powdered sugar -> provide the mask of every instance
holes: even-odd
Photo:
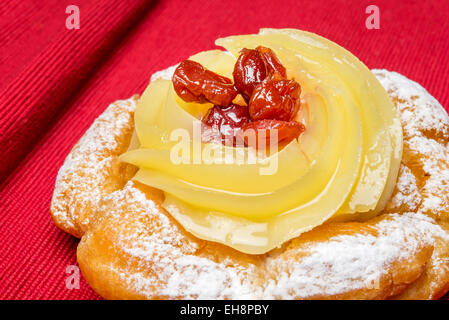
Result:
[[[396,192],[390,200],[388,204],[386,209],[390,211],[397,210],[402,207],[406,207],[408,210],[413,211],[417,210],[418,207],[422,200],[421,194],[419,192],[417,185],[416,179],[411,170],[407,166],[402,165],[399,172],[398,176],[398,180],[396,186]]]
[[[67,157],[57,176],[51,208],[55,221],[66,229],[72,229],[73,233],[80,233],[78,225],[88,224],[89,215],[80,216],[82,212],[90,212],[106,194],[112,190],[98,187],[115,174],[118,166],[117,153],[123,151],[123,141],[117,138],[133,128],[133,112],[136,106],[136,96],[127,100],[117,101],[109,106],[104,113],[100,115],[79,141]],[[67,196],[70,202],[67,203]]]
[[[405,77],[398,73],[385,70],[373,70],[373,72],[384,87],[390,94],[398,99],[400,103],[398,105],[400,111],[403,128],[405,135],[409,136],[413,136],[418,134],[424,130],[434,130],[440,132],[446,139],[449,138],[448,115],[440,103],[421,86],[417,83]],[[419,108],[412,107],[419,106]]]
[[[117,191],[106,197],[106,203],[112,201],[116,203],[112,207],[120,207],[124,202],[128,208],[125,212],[139,213],[143,215],[137,220],[133,220],[133,232],[129,233],[125,232],[116,245],[138,262],[138,269],[133,272],[116,271],[124,281],[141,293],[149,297],[156,294],[152,289],[155,284],[155,280],[147,276],[150,269],[158,274],[158,282],[163,283],[156,293],[158,296],[195,298],[204,299],[251,297],[256,291],[249,282],[241,280],[249,277],[244,275],[255,271],[250,268],[227,268],[225,263],[218,263],[206,258],[194,255],[198,248],[196,242],[185,242],[184,236],[176,225],[171,222],[166,214],[158,209],[154,202],[146,199],[144,194],[133,186],[133,182],[129,182],[124,189]],[[116,219],[129,220],[123,214],[123,210],[117,210],[110,213],[117,215]],[[151,216],[152,226],[141,222],[146,220],[144,216]]]
[[[437,216],[446,215],[449,210],[448,193],[449,195],[449,117],[441,105],[423,87],[399,74],[382,70],[374,70],[375,75],[393,98],[394,98],[399,109],[405,137],[404,142],[404,148],[410,149],[411,154],[417,155],[425,175],[425,183],[420,193],[424,195],[418,211]]]
[[[449,240],[445,232],[428,217],[420,214],[408,213],[400,215],[391,215],[392,219],[383,220],[376,225],[379,234],[375,236],[370,234],[340,235],[314,245],[308,249],[309,253],[300,261],[282,260],[269,262],[269,268],[289,271],[279,272],[277,278],[270,281],[265,290],[265,297],[287,299],[295,297],[305,298],[317,295],[335,295],[346,291],[355,290],[366,287],[371,282],[376,282],[388,272],[389,263],[402,260],[406,262],[421,247],[426,244],[432,244],[434,235],[442,236]]]
[[[171,79],[175,70],[178,65],[175,65],[168,68],[157,72],[152,75],[151,78],[150,82],[159,79],[167,80],[171,80]]]
[[[194,241],[185,244],[182,233],[157,206],[129,182],[123,189],[108,196],[106,200],[116,202],[115,206],[119,209],[123,203],[134,208],[127,211],[152,216],[152,227],[137,221],[146,221],[142,218],[134,222],[132,233],[124,232],[116,244],[135,260],[140,261],[136,270],[115,270],[126,283],[141,294],[150,298],[156,294],[160,296],[205,299],[237,299],[308,298],[317,295],[332,295],[365,287],[369,281],[375,282],[387,273],[389,264],[394,261],[402,261],[406,263],[421,247],[433,244],[435,236],[449,240],[445,232],[428,216],[414,213],[394,214],[374,225],[377,234],[338,235],[323,242],[316,242],[305,248],[298,248],[307,252],[300,260],[283,259],[276,256],[267,258],[263,264],[243,266],[227,261],[216,262],[205,256],[199,255]],[[121,209],[110,213],[117,215],[117,219],[128,220]],[[265,276],[266,280],[258,281],[263,285],[255,286],[255,278]],[[157,281],[147,275],[151,271],[157,272]],[[276,278],[270,278],[274,271]],[[155,285],[159,286],[158,290],[153,289]]]
[[[416,135],[407,142],[409,148],[417,153],[423,154],[427,157],[420,158],[422,159],[422,168],[427,176],[425,184],[422,191],[425,195],[420,209],[421,211],[431,213],[435,215],[446,214],[449,210],[449,204],[446,196],[449,191],[449,155],[447,147],[434,140],[422,136]]]

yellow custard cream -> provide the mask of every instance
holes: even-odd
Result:
[[[241,48],[271,47],[287,70],[288,78],[294,78],[301,86],[301,109],[296,118],[306,127],[303,134],[278,151],[262,155],[250,147],[235,147],[201,142],[200,132],[201,118],[212,105],[208,104],[186,103],[177,96],[170,80],[156,80],[151,82],[139,102],[135,114],[135,128],[138,140],[130,150],[121,156],[121,160],[140,167],[134,180],[165,191],[164,208],[187,230],[202,239],[220,242],[245,253],[262,254],[323,223],[328,219],[351,220],[368,218],[382,210],[394,189],[402,154],[402,131],[398,114],[385,90],[366,66],[350,53],[333,42],[311,33],[292,29],[262,29],[259,34],[236,36],[219,39],[215,43],[228,51],[213,50],[200,53],[190,58],[216,73],[232,78],[233,68]]]

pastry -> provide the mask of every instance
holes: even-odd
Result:
[[[51,206],[52,217],[59,228],[81,239],[77,252],[78,263],[87,282],[104,298],[113,299],[437,299],[449,291],[449,199],[449,117],[440,104],[418,84],[397,73],[381,70],[370,70],[344,49],[316,35],[296,30],[264,29],[257,35],[227,37],[216,42],[230,52],[215,50],[203,52],[178,65],[154,74],[144,95],[115,102],[97,119],[71,151],[58,174]],[[203,158],[194,164],[187,162],[184,151],[194,151],[195,146],[174,143],[170,134],[179,128],[195,135],[194,128],[189,131],[191,123],[207,128],[197,144]],[[218,162],[227,149],[255,159],[254,163]],[[181,156],[173,160],[173,148],[178,148]],[[273,167],[277,169],[267,175],[258,173]],[[262,148],[261,141],[271,142],[270,148]]]

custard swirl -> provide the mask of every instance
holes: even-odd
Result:
[[[260,45],[271,48],[286,68],[288,76],[299,82],[302,88],[301,99],[302,108],[297,117],[306,127],[305,132],[278,152],[263,157],[250,148],[237,148],[202,142],[194,128],[200,126],[200,117],[212,106],[183,102],[176,94],[169,80],[156,80],[151,83],[140,100],[135,115],[135,126],[140,147],[122,155],[121,159],[141,168],[133,179],[164,191],[165,195],[164,207],[185,228],[200,238],[223,243],[243,252],[255,254],[263,253],[334,217],[341,219],[353,219],[372,215],[380,212],[393,191],[402,154],[402,131],[397,112],[384,89],[367,67],[349,52],[332,42],[314,34],[292,29],[264,29],[257,35],[234,36],[217,40],[216,44],[228,50],[232,55],[217,50],[204,52],[190,58],[218,74],[229,76],[241,48],[254,48]],[[273,165],[276,160],[276,170],[263,175]],[[179,154],[178,161],[173,161],[174,150]],[[189,134],[185,137],[178,129],[182,129]]]

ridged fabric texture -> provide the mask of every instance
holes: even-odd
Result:
[[[176,63],[199,51],[214,48],[214,40],[218,37],[235,34],[256,33],[260,27],[289,27],[312,31],[333,40],[351,51],[371,68],[384,68],[399,72],[420,83],[447,108],[449,104],[449,23],[447,17],[449,2],[445,1],[375,1],[380,10],[380,30],[368,30],[364,24],[368,15],[365,11],[370,2],[326,1],[268,1],[264,0],[242,1],[214,1],[86,0],[76,1],[80,9],[80,30],[69,30],[65,27],[66,7],[74,3],[66,0],[24,1],[7,0],[0,2],[0,281],[0,299],[100,299],[81,278],[80,289],[66,288],[67,266],[76,265],[76,247],[78,240],[57,229],[51,221],[49,207],[57,172],[71,148],[100,113],[112,102],[143,91],[152,73]]]

